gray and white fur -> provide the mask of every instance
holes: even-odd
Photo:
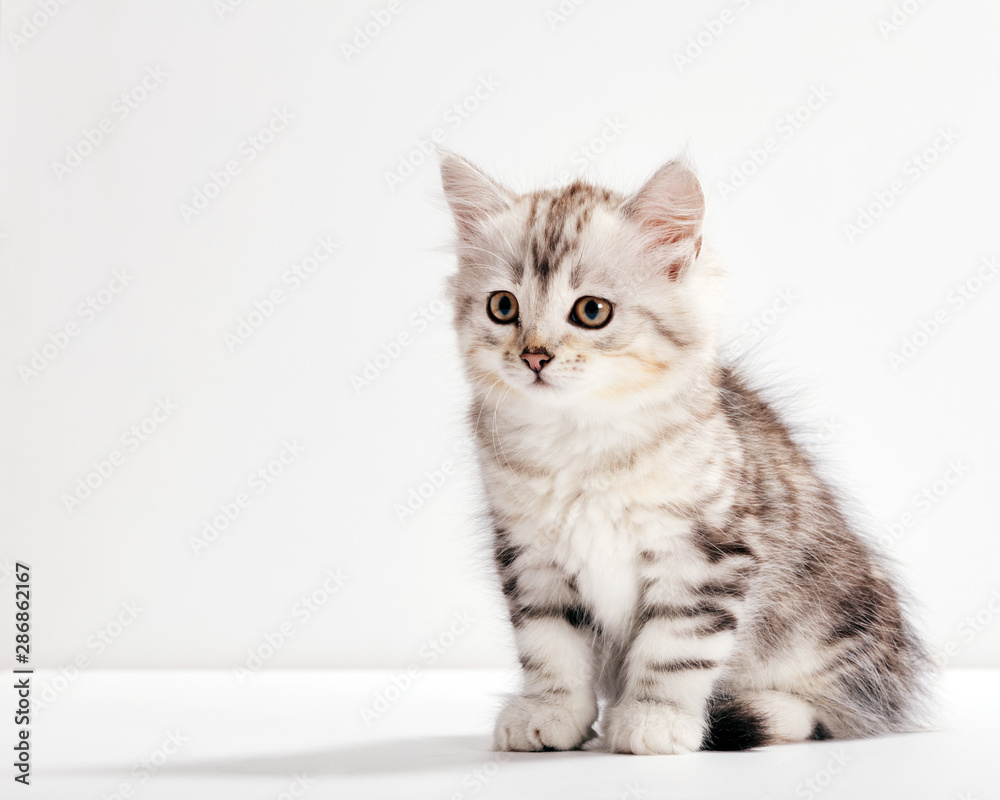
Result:
[[[626,753],[680,753],[705,749],[741,749],[779,742],[877,735],[920,728],[925,707],[928,658],[905,612],[899,588],[872,547],[854,530],[835,495],[773,409],[718,355],[719,269],[702,237],[705,196],[685,161],[667,163],[634,195],[626,196],[579,181],[565,187],[515,195],[460,157],[445,152],[441,165],[444,191],[456,221],[458,269],[450,284],[458,340],[472,395],[469,413],[491,521],[495,564],[507,602],[523,675],[523,690],[502,709],[495,727],[495,748],[520,751],[576,749],[594,736],[601,706],[600,730],[608,750]]]

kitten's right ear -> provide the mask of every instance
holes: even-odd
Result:
[[[621,209],[624,214],[637,222],[645,235],[651,249],[660,250],[667,258],[667,270],[670,278],[676,280],[699,255],[701,247],[701,232],[705,211],[705,198],[699,181],[690,165],[683,159],[677,159],[662,166],[638,192],[624,203]]]
[[[484,220],[502,211],[509,206],[511,197],[507,190],[492,180],[467,160],[449,151],[444,150],[440,152],[441,162],[441,175],[444,192],[459,229],[460,234],[465,237],[475,234]]]

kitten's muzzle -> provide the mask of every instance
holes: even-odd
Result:
[[[554,357],[544,348],[527,348],[521,352],[521,358],[534,373],[540,374],[545,365],[551,361]]]

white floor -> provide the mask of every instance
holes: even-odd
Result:
[[[400,672],[263,671],[239,684],[232,672],[83,672],[72,683],[52,673],[35,673],[34,696],[49,703],[35,712],[32,727],[32,786],[23,791],[6,776],[0,796],[61,800],[281,798],[367,798],[464,800],[470,798],[629,798],[862,798],[951,800],[1000,798],[997,761],[1000,756],[1000,672],[968,671],[948,673],[943,688],[947,726],[938,732],[867,741],[815,742],[740,753],[700,753],[684,756],[636,757],[597,752],[498,754],[490,750],[490,731],[500,692],[511,687],[512,676],[490,671],[421,671],[402,692],[391,689]],[[367,725],[361,709],[371,707],[380,692],[394,701]],[[8,722],[4,751],[13,743],[13,728]]]

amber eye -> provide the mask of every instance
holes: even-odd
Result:
[[[509,324],[517,321],[518,317],[518,304],[516,298],[512,293],[505,291],[498,291],[491,294],[488,304],[488,312],[490,319],[499,324]]]
[[[611,303],[605,299],[589,296],[578,298],[571,311],[570,320],[574,323],[582,327],[596,329],[604,326],[611,320],[613,309]]]

